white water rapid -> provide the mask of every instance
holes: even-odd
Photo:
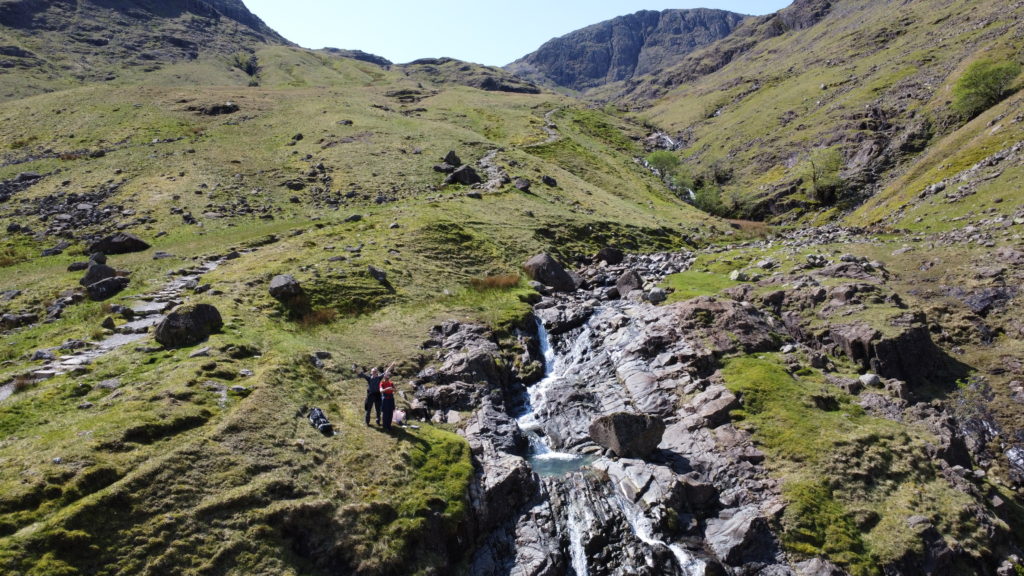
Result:
[[[682,573],[686,576],[703,576],[705,572],[705,563],[695,557],[683,548],[675,544],[669,544],[655,537],[651,521],[633,504],[620,496],[615,498],[624,515],[638,538],[649,546],[655,547],[659,546],[669,549],[675,557]]]
[[[557,357],[550,343],[548,334],[542,323],[538,319],[537,324],[538,338],[545,365],[545,378],[528,388],[526,408],[517,419],[518,425],[526,434],[530,444],[529,460],[534,471],[541,476],[560,476],[577,469],[593,460],[592,457],[566,452],[552,450],[541,423],[551,388],[571,367]],[[584,329],[574,346],[587,346],[589,329]],[[570,358],[578,357],[578,354],[568,354]]]

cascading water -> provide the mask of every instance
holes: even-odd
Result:
[[[635,505],[618,495],[616,499],[624,515],[637,537],[646,544],[653,547],[660,546],[669,549],[675,557],[683,576],[702,576],[705,572],[705,563],[695,557],[680,546],[673,544],[669,544],[655,537],[653,528],[650,521]]]
[[[552,450],[539,418],[539,413],[543,413],[552,385],[562,377],[568,367],[565,362],[558,359],[550,343],[548,334],[541,321],[537,320],[537,331],[540,348],[544,358],[545,370],[545,377],[528,389],[526,403],[524,410],[517,419],[518,425],[526,434],[530,444],[529,460],[533,470],[540,476],[560,476],[578,469],[592,461],[593,457],[561,451]],[[576,346],[586,345],[588,331],[585,329],[576,342]],[[579,356],[570,353],[570,358]]]
[[[596,531],[604,531],[615,516],[625,521],[619,525],[629,527],[620,537],[641,547],[634,559],[638,574],[650,574],[652,569],[664,574],[691,576],[703,576],[705,565],[680,546],[664,541],[658,537],[650,519],[634,504],[597,477],[586,472],[584,467],[597,462],[599,457],[563,451],[556,447],[565,443],[565,431],[557,432],[558,424],[551,423],[576,406],[575,401],[565,402],[567,394],[577,394],[585,383],[592,383],[610,370],[614,381],[614,367],[608,364],[608,356],[592,349],[602,345],[594,340],[596,328],[585,324],[566,348],[559,344],[560,354],[556,354],[542,321],[537,320],[537,336],[544,359],[545,377],[527,389],[523,410],[517,419],[518,424],[530,441],[528,460],[533,470],[549,487],[549,492],[559,492],[559,531],[563,536],[565,558],[574,576],[589,576],[593,573],[606,573],[594,566],[588,566],[587,548]],[[593,410],[602,411],[601,404],[592,404],[582,413],[587,423]],[[558,436],[555,440],[545,429],[549,429]],[[630,562],[619,565],[629,571]],[[598,310],[594,317],[602,317]],[[608,314],[617,312],[609,308]]]

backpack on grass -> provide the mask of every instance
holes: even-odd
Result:
[[[333,435],[334,432],[333,427],[321,409],[314,407],[309,411],[308,418],[313,426],[324,435]]]

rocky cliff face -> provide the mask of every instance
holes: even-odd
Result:
[[[719,10],[698,9],[688,10],[642,11],[593,25],[549,41],[535,52],[507,66],[507,70],[536,82],[583,90],[652,73],[674,62],[680,57],[729,35],[745,19],[743,15]]]

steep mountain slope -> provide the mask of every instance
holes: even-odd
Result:
[[[114,2],[91,0],[1,0],[0,8],[0,101],[91,81],[111,81],[158,69],[168,64],[247,51],[270,44],[289,44],[249,11],[240,0],[122,0]]]
[[[895,5],[872,2],[798,2],[776,15],[750,21],[722,42],[694,53],[665,73],[615,88],[609,87],[606,95],[624,91],[623,102],[641,111],[640,116],[672,136],[697,185],[707,185],[721,211],[789,221],[805,214],[858,204],[907,168],[921,151],[957,129],[962,122],[950,109],[951,87],[968,64],[980,58],[1019,58],[1018,31],[1021,7],[998,2],[952,2],[936,0]],[[812,161],[830,155],[837,158],[831,187],[814,185]]]
[[[538,83],[580,91],[657,72],[675,62],[679,57],[727,36],[744,20],[745,16],[725,11],[705,9],[686,10],[642,11],[593,25],[547,42],[536,51],[504,67],[515,74]]]

